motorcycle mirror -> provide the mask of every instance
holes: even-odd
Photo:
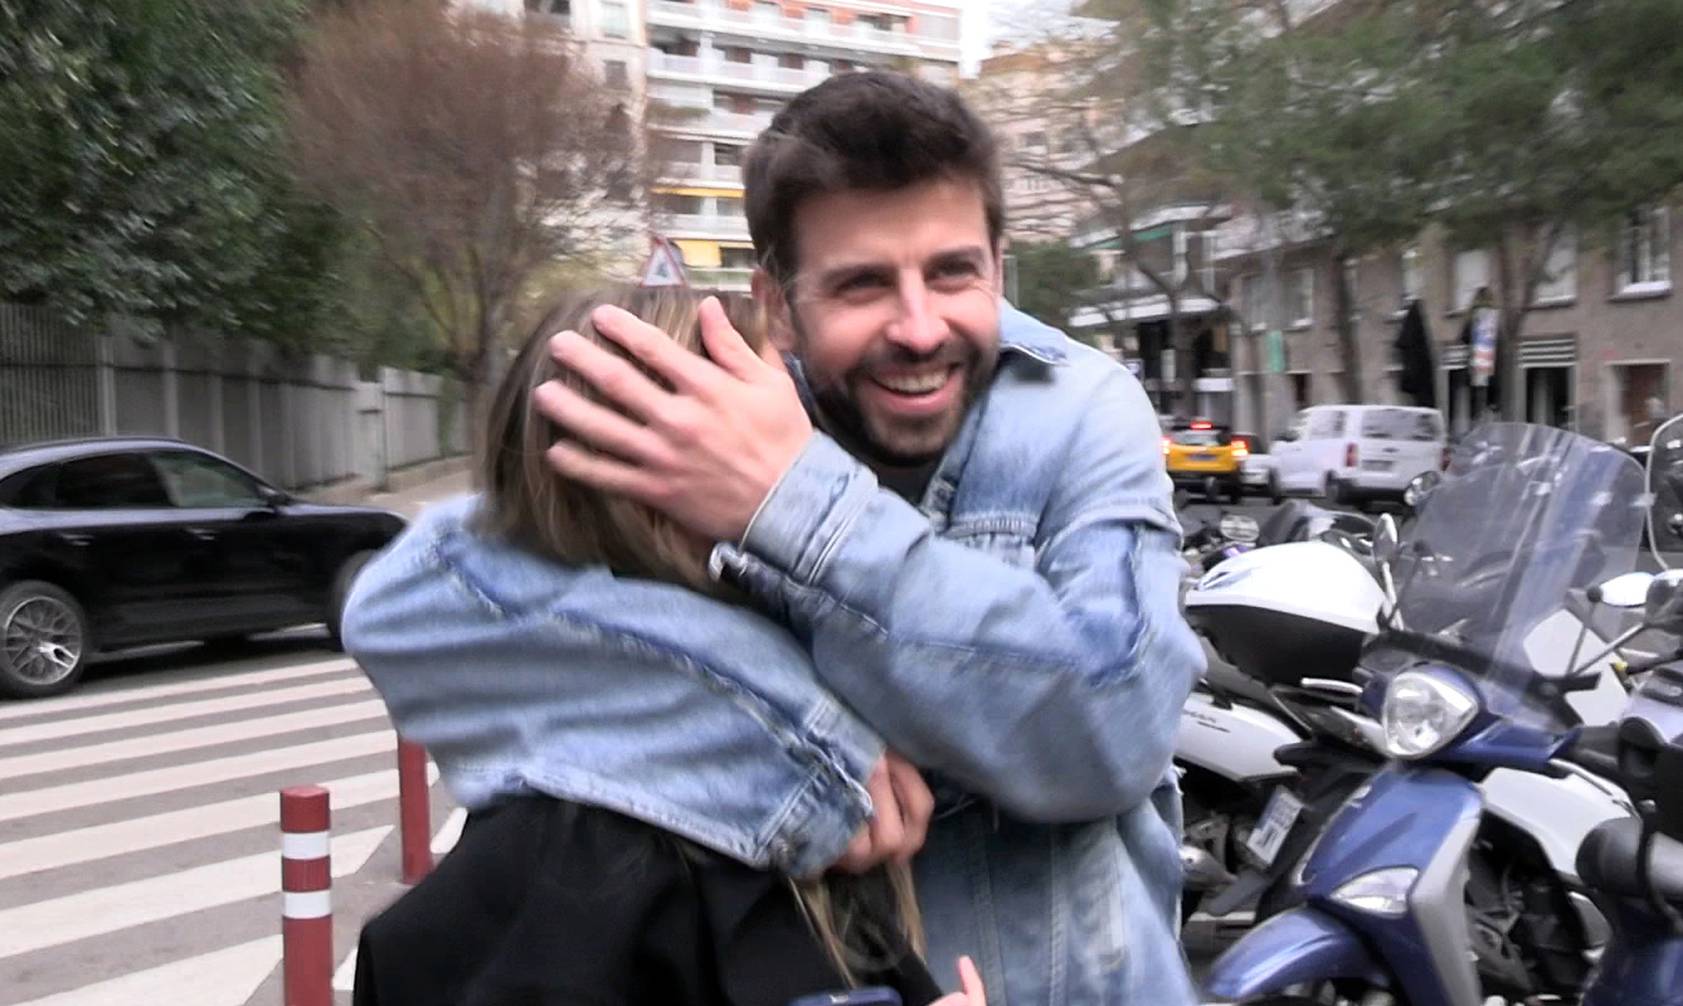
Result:
[[[1651,438],[1646,460],[1647,488],[1650,505],[1648,517],[1648,541],[1650,549],[1662,569],[1670,568],[1683,550],[1683,416],[1678,416],[1659,426]]]
[[[1242,514],[1223,514],[1219,526],[1222,536],[1230,541],[1248,544],[1256,542],[1259,538],[1260,530],[1258,522],[1252,517]]]
[[[1591,588],[1588,592],[1588,600],[1614,608],[1629,609],[1643,607],[1646,603],[1650,587],[1656,577],[1651,573],[1632,572],[1613,578]]]
[[[1415,476],[1404,490],[1404,503],[1411,510],[1417,510],[1441,481],[1441,475],[1436,470],[1428,470]]]
[[[1653,577],[1646,591],[1644,623],[1650,628],[1673,634],[1683,633],[1683,570],[1668,570]]]

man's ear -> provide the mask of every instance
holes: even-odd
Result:
[[[768,325],[768,336],[773,345],[780,351],[787,353],[794,352],[794,328],[791,315],[791,308],[782,285],[762,267],[756,267],[751,278],[752,295],[762,308]]]

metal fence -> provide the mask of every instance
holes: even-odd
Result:
[[[260,341],[180,334],[164,339],[66,324],[39,308],[0,304],[0,446],[67,437],[132,434],[176,437],[221,452],[284,487],[298,489],[362,476],[382,485],[387,471],[464,452],[468,424],[456,382],[438,376],[384,368],[376,381],[360,381],[355,364],[321,355],[290,353]]]

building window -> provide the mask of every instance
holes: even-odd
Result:
[[[723,217],[740,218],[744,216],[744,206],[742,198],[719,197],[715,200],[717,208],[717,215]]]
[[[1047,151],[1047,137],[1044,131],[1032,131],[1023,135],[1021,142],[1022,148],[1030,152],[1043,153]]]
[[[1265,330],[1267,325],[1262,294],[1262,276],[1253,274],[1244,276],[1239,283],[1238,295],[1239,309],[1244,321],[1252,332],[1260,332]]]
[[[1402,250],[1401,257],[1402,294],[1404,301],[1420,300],[1423,296],[1423,281],[1420,248],[1416,245],[1409,245]]]
[[[1561,232],[1550,251],[1538,284],[1534,303],[1540,305],[1569,303],[1576,298],[1577,236],[1570,230]]]
[[[1313,325],[1314,270],[1310,267],[1295,269],[1288,275],[1285,292],[1285,301],[1289,320],[1288,327],[1296,329],[1307,329]]]
[[[1361,318],[1360,281],[1359,261],[1351,256],[1343,263],[1343,279],[1348,299],[1347,310],[1347,320],[1352,325],[1358,324]]]
[[[1488,251],[1480,250],[1457,252],[1453,264],[1454,296],[1452,311],[1463,311],[1469,308],[1479,290],[1489,286],[1490,263]]]
[[[630,37],[630,21],[624,0],[602,0],[600,8],[602,32],[606,37],[623,39]]]
[[[722,144],[715,144],[714,151],[715,164],[726,166],[741,166],[744,147]]]
[[[622,90],[629,87],[629,76],[626,62],[618,60],[606,60],[604,64],[604,82],[610,88]]]
[[[565,20],[570,20],[571,14],[571,0],[526,0],[525,7],[529,13],[551,16]]]
[[[1664,207],[1633,212],[1627,216],[1622,226],[1618,251],[1618,270],[1616,291],[1620,293],[1637,293],[1669,290],[1671,285],[1669,252],[1670,244],[1668,211]]]

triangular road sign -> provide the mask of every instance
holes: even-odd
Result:
[[[668,240],[659,237],[652,239],[651,253],[644,268],[640,285],[644,287],[688,286],[688,280],[681,256],[676,247]]]

